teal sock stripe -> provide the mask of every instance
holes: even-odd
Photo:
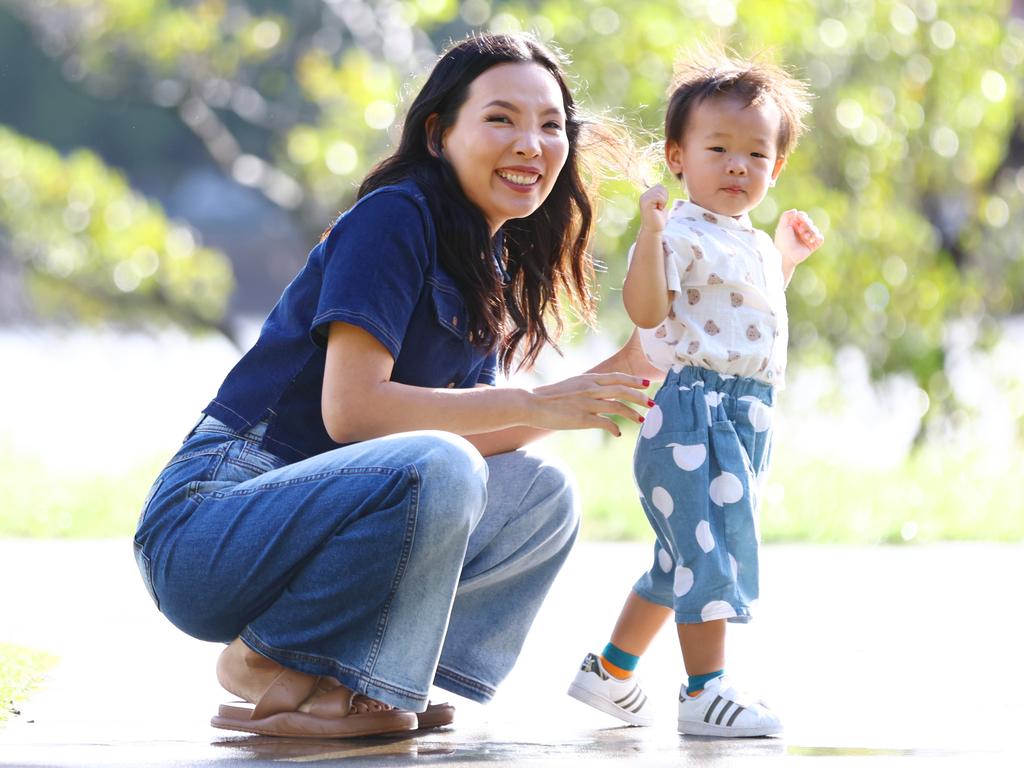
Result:
[[[689,676],[686,690],[687,694],[692,694],[704,688],[707,682],[724,674],[724,670],[719,670],[714,672],[698,675],[693,675]]]
[[[603,657],[616,666],[624,670],[629,671],[635,670],[639,661],[639,656],[630,654],[620,649],[611,643],[607,643],[602,653]]]

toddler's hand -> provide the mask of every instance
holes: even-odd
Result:
[[[668,192],[664,185],[656,184],[644,192],[640,197],[639,204],[641,219],[641,229],[654,233],[659,233],[664,230],[667,219]]]
[[[781,215],[775,234],[775,244],[785,259],[794,266],[802,262],[823,244],[824,238],[807,213],[792,208]]]

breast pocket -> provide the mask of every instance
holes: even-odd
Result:
[[[427,364],[433,372],[434,386],[459,387],[467,376],[474,359],[474,354],[468,327],[468,312],[461,294],[455,286],[438,281],[431,283],[431,301],[438,331]]]
[[[435,317],[440,326],[461,340],[465,340],[467,335],[468,314],[462,296],[454,286],[450,287],[440,282],[431,283],[433,305]]]

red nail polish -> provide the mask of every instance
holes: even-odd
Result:
[[[645,421],[645,417],[641,416],[639,416],[639,420],[640,422],[644,422]]]
[[[642,384],[645,388],[646,387],[650,385],[650,380],[646,379],[644,379],[642,380]]]
[[[648,407],[653,407],[655,404],[654,400],[648,399],[647,403]]]

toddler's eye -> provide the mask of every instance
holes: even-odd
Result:
[[[725,151],[724,147],[719,146],[715,146],[713,147],[709,147],[709,151],[716,152],[720,153]]]
[[[755,153],[751,153],[753,157],[763,159],[768,159],[766,155],[763,154],[758,152],[753,152]]]

